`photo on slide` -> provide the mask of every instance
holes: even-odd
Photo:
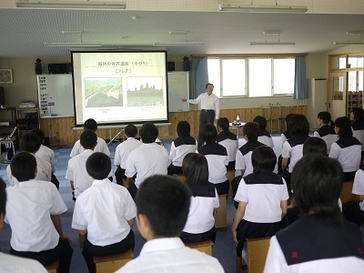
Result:
[[[104,78],[85,78],[84,87],[85,85],[85,104],[86,108],[93,107],[102,107],[123,106],[122,78],[116,77],[106,77]]]
[[[127,107],[140,106],[164,106],[163,87],[163,81],[162,77],[127,77]]]

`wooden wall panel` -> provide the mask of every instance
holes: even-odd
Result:
[[[270,131],[271,124],[273,132],[285,130],[285,123],[284,119],[286,115],[293,113],[307,115],[307,105],[300,105],[298,106],[274,106],[270,109],[269,107],[259,108],[261,107],[251,108],[221,109],[220,117],[227,117],[230,122],[234,121],[239,113],[241,123],[242,122],[248,122],[253,120],[256,115],[261,115],[267,118],[267,130]],[[52,146],[69,145],[73,145],[82,132],[82,129],[74,130],[74,117],[69,117],[67,118],[55,118],[41,119],[40,127],[45,133],[45,135],[50,137],[50,142]],[[169,114],[170,126],[159,126],[159,138],[176,138],[177,136],[176,128],[179,121],[185,120],[189,122],[191,127],[191,135],[197,138],[199,126],[199,110],[192,110],[188,112],[175,112]],[[98,136],[108,140],[116,136],[121,130],[121,128],[115,127],[116,128],[104,129],[99,129],[97,132]],[[123,135],[122,132],[116,139],[122,139]],[[274,121],[270,122],[269,117],[275,118]]]

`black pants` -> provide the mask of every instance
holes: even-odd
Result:
[[[135,184],[134,182],[133,184],[128,187],[128,190],[130,194],[134,201],[135,201],[135,199],[138,189]]]
[[[227,179],[226,181],[221,183],[215,184],[215,187],[217,191],[218,195],[227,194],[228,194],[229,190],[229,182]]]
[[[53,249],[43,251],[39,252],[27,252],[17,251],[11,248],[10,250],[10,254],[21,257],[33,259],[39,261],[43,266],[47,266],[57,260],[59,260],[58,273],[70,273],[70,267],[71,259],[73,254],[73,250],[69,243],[67,239],[60,238],[57,246]]]
[[[94,263],[93,258],[94,255],[99,256],[104,256],[122,253],[127,251],[130,249],[134,250],[135,244],[135,236],[132,230],[130,230],[130,231],[126,238],[119,242],[111,245],[103,246],[96,246],[90,243],[86,238],[84,243],[84,247],[82,253],[87,265],[89,273],[94,273],[96,272],[96,268]]]
[[[204,125],[209,123],[214,124],[215,115],[215,111],[213,110],[201,110],[199,120],[199,130],[198,143],[198,147],[204,146],[203,145],[203,141],[201,137],[202,128]]]
[[[343,214],[344,216],[347,220],[356,224],[359,226],[363,223],[364,223],[364,211],[360,209],[359,202],[357,201],[350,201],[343,204],[342,203],[343,210]]]
[[[117,168],[115,172],[115,175],[117,184],[122,185],[123,185],[123,179],[126,179],[125,173],[125,169],[120,168],[120,166],[118,167]]]
[[[211,229],[203,233],[195,234],[184,232],[182,232],[180,236],[181,240],[185,243],[200,242],[208,240],[210,240],[215,243],[216,237],[216,230],[215,226]]]
[[[183,174],[182,167],[172,165],[171,163],[168,168],[168,173],[169,175],[178,174]]]
[[[60,184],[56,176],[52,173],[51,182],[55,185],[58,190],[59,190],[59,184]]]

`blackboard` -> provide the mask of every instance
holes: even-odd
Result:
[[[189,111],[189,103],[181,101],[181,98],[189,98],[189,72],[168,72],[168,88],[169,112],[178,112]]]
[[[72,74],[51,74],[49,75],[37,75],[38,94],[40,113],[40,118],[59,117],[74,117],[73,87],[72,82]]]
[[[73,87],[71,74],[51,74],[47,75],[37,75],[38,94],[40,113],[41,118],[58,117],[74,117]],[[189,98],[189,72],[168,72],[168,94],[169,112],[178,112],[189,111],[189,103],[181,101],[181,98]]]

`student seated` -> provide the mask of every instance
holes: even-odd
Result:
[[[209,240],[215,243],[216,235],[215,220],[213,216],[215,209],[220,206],[217,191],[214,184],[208,182],[208,174],[209,176],[207,161],[203,155],[195,153],[188,153],[183,160],[183,173],[186,177],[186,184],[192,192],[190,209],[187,221],[180,236],[183,242],[187,243],[192,242],[197,242]]]
[[[259,142],[264,144],[269,147],[273,148],[274,146],[274,144],[271,136],[267,130],[266,131],[266,126],[267,122],[265,117],[261,116],[256,116],[253,120],[253,122],[255,122],[258,124],[259,128],[258,140]]]
[[[198,152],[206,157],[208,165],[209,174],[208,181],[214,184],[216,188],[219,195],[223,194],[227,194],[229,190],[229,182],[226,177],[227,167],[229,160],[226,148],[223,146],[217,143],[217,132],[216,127],[212,124],[205,124],[202,128],[201,137],[205,145],[199,148]]]
[[[11,255],[0,252],[0,272],[7,272],[12,273],[10,272],[35,273],[47,273],[47,270],[37,261],[32,259],[20,258],[16,256]],[[2,229],[6,210],[6,200],[7,198],[5,189],[6,185],[0,177],[0,229]]]
[[[296,163],[291,177],[292,187],[297,203],[304,213],[302,217],[287,228],[279,232],[271,238],[270,245],[266,261],[264,272],[268,273],[285,272],[330,272],[334,273],[351,272],[362,272],[364,267],[363,234],[359,228],[343,219],[337,201],[340,195],[343,181],[343,172],[340,163],[326,156],[315,154],[310,154],[305,156]]]
[[[227,165],[227,170],[235,170],[235,166],[236,154],[238,147],[238,141],[237,136],[233,133],[229,131],[229,121],[226,117],[222,117],[217,120],[217,129],[218,133],[217,140],[218,143],[226,148],[229,160],[228,167]]]
[[[329,155],[330,158],[333,158],[338,160],[342,167],[344,172],[344,181],[353,181],[356,171],[360,168],[361,156],[361,145],[360,141],[353,137],[353,135],[349,118],[345,117],[340,117],[335,120],[335,131],[339,136],[339,140],[332,144]]]
[[[51,182],[52,178],[52,171],[51,164],[45,160],[40,157],[35,155],[38,150],[40,149],[41,145],[41,140],[37,134],[33,132],[28,132],[23,135],[20,141],[19,147],[22,151],[30,153],[35,156],[37,163],[37,172],[35,178],[38,180],[47,181]],[[7,174],[8,180],[10,185],[15,185],[17,182],[13,175],[12,176],[10,165],[7,165]]]
[[[364,149],[364,110],[361,108],[353,108],[349,115],[351,123],[353,133],[353,137],[357,138],[362,144],[362,152]]]
[[[130,152],[127,162],[125,174],[127,178],[128,189],[130,193],[134,200],[137,190],[147,177],[156,174],[167,174],[167,169],[169,165],[168,151],[164,147],[160,145],[155,142],[158,136],[158,128],[152,123],[145,123],[141,128],[139,134],[143,143],[143,144],[134,150]],[[134,178],[132,178],[136,175],[135,181]]]
[[[127,159],[131,151],[132,151],[142,145],[142,142],[138,140],[135,138],[138,132],[137,127],[131,124],[125,127],[124,132],[126,139],[116,147],[114,161],[114,165],[116,165],[117,169],[115,173],[116,180],[118,185],[123,185],[123,180],[126,180],[125,172]]]
[[[324,112],[319,112],[317,116],[317,122],[320,127],[320,128],[313,133],[313,136],[316,137],[322,138],[325,142],[327,146],[327,150],[329,154],[331,146],[331,145],[338,140],[338,135],[336,135],[330,113],[326,111],[322,111]]]
[[[102,152],[106,154],[108,156],[110,156],[110,152],[106,143],[104,139],[97,137],[97,146],[95,147],[95,151],[98,152]],[[96,133],[98,127],[97,123],[94,119],[90,118],[85,121],[84,126],[84,130],[91,130]],[[70,156],[71,157],[73,157],[77,155],[82,153],[84,150],[84,148],[81,143],[80,140],[77,140],[74,145],[71,151]]]
[[[185,156],[189,153],[197,153],[197,140],[190,135],[190,124],[186,121],[180,121],[177,125],[177,132],[178,138],[175,139],[171,144],[170,150],[169,159],[171,163],[168,168],[168,174],[172,175],[175,174],[182,174],[182,163]]]
[[[186,222],[189,213],[191,193],[187,186],[182,182],[170,176],[162,175],[155,175],[146,179],[141,185],[136,196],[137,214],[137,223],[138,229],[141,235],[146,241],[141,251],[139,256],[130,261],[115,273],[129,272],[127,273],[140,272],[156,273],[163,272],[179,272],[198,273],[203,272],[220,273],[225,272],[216,258],[185,246],[179,237]]]
[[[277,161],[276,156],[272,148],[266,146],[262,146],[254,149],[252,153],[252,163],[254,172],[244,177],[240,183],[234,199],[239,203],[238,207],[236,211],[231,229],[232,229],[233,241],[237,248],[237,256],[246,256],[242,252],[244,249],[245,238],[256,238],[272,236],[281,229],[281,223],[282,217],[287,213],[287,201],[289,197],[285,180],[280,176],[273,172]]]
[[[90,273],[95,273],[96,269],[93,260],[93,255],[102,256],[122,253],[134,248],[135,242],[135,237],[131,227],[134,223],[136,212],[135,204],[128,191],[125,187],[121,187],[111,182],[108,178],[111,168],[111,162],[108,156],[99,152],[95,152],[86,160],[86,170],[93,180],[91,187],[87,189],[78,196],[74,209],[72,223],[72,228],[78,230],[80,236],[86,236],[82,253],[87,264],[88,269]]]
[[[56,170],[55,165],[55,155],[53,150],[43,144],[45,139],[45,136],[43,131],[39,129],[32,129],[31,132],[36,133],[39,137],[41,141],[41,144],[39,150],[35,153],[35,157],[36,156],[43,159],[51,164],[52,173],[51,177],[51,181],[59,190],[59,182],[54,173],[55,173]]]
[[[25,152],[20,152],[12,158],[10,165],[12,175],[17,179],[18,184],[7,188],[8,201],[6,207],[6,213],[5,222],[10,225],[12,232],[10,243],[10,254],[18,256],[37,260],[43,265],[48,265],[59,259],[58,272],[63,273],[69,272],[71,259],[73,251],[70,245],[70,238],[63,233],[62,228],[60,214],[66,212],[67,208],[60,194],[54,185],[48,182],[35,179],[35,175],[37,171],[37,162],[35,158],[32,154]]]

